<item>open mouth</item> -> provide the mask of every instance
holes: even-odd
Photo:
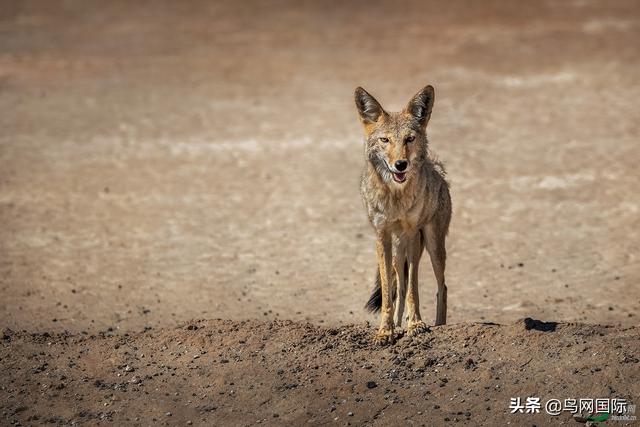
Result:
[[[403,183],[406,179],[406,172],[392,172],[393,179],[398,183]]]

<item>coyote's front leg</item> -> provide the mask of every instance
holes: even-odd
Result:
[[[396,288],[391,290],[393,295],[395,293],[394,303],[395,315],[395,327],[400,328],[402,324],[405,306],[405,302],[407,290],[407,279],[405,270],[406,254],[407,246],[403,238],[399,238],[397,244],[394,248],[394,254],[392,263],[395,274],[395,282]]]
[[[421,256],[423,249],[423,242],[419,231],[411,240],[408,247],[408,293],[407,297],[408,313],[407,330],[409,335],[415,335],[424,332],[428,330],[426,325],[421,318],[419,303],[418,276],[418,269]]]
[[[386,345],[393,341],[394,324],[393,326],[393,304],[390,287],[392,283],[392,276],[393,272],[392,265],[392,258],[391,237],[389,233],[382,232],[378,234],[378,239],[376,244],[377,254],[381,283],[381,294],[382,298],[381,305],[381,322],[380,327],[374,339],[377,344]]]

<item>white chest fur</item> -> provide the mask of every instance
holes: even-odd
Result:
[[[414,194],[400,196],[392,194],[386,194],[387,197],[377,198],[375,202],[367,207],[368,209],[371,222],[375,229],[380,231],[387,230],[397,235],[410,234],[414,234],[417,230],[418,224],[421,222],[425,205],[425,199]]]

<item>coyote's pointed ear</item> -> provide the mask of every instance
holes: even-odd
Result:
[[[416,94],[411,100],[405,109],[405,112],[416,118],[423,127],[427,124],[430,118],[435,96],[434,89],[430,84]]]
[[[364,124],[371,124],[377,122],[379,119],[385,112],[377,100],[362,88],[358,87],[355,91],[355,102],[360,116]]]

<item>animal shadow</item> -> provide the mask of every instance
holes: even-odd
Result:
[[[524,319],[525,330],[529,330],[533,329],[542,332],[554,332],[558,324],[557,322],[546,322],[534,319],[528,317]]]

